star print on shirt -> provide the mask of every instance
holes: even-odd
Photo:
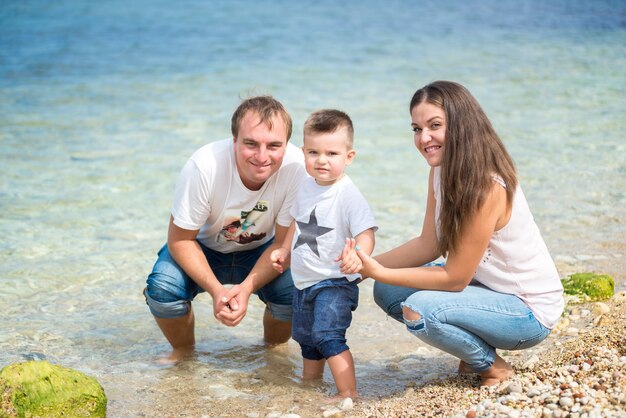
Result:
[[[317,237],[321,236],[333,230],[334,228],[323,227],[318,225],[315,213],[316,208],[314,208],[310,215],[308,223],[296,221],[300,230],[300,234],[294,246],[294,250],[298,247],[305,244],[320,258],[320,255],[318,250]]]

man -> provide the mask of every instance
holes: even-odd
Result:
[[[206,291],[212,296],[214,316],[225,325],[234,327],[240,323],[246,314],[250,295],[255,292],[266,305],[263,321],[265,342],[269,345],[285,343],[291,335],[291,307],[293,284],[289,270],[279,275],[273,268],[268,255],[282,242],[290,223],[289,211],[301,181],[306,177],[301,150],[288,143],[292,130],[291,118],[280,102],[269,96],[259,96],[244,100],[233,114],[231,124],[233,138],[208,144],[194,153],[183,168],[176,186],[170,219],[167,243],[160,251],[144,293],[152,314],[173,349],[168,359],[176,361],[191,353],[195,345],[194,318],[191,302],[198,293]],[[229,290],[225,284],[235,285]]]

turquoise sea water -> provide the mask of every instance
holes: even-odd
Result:
[[[295,120],[293,143],[301,144],[301,124],[310,112],[322,107],[337,107],[349,113],[355,122],[357,158],[349,173],[371,203],[381,227],[377,236],[377,251],[384,251],[420,232],[428,168],[412,144],[407,105],[416,88],[436,79],[451,79],[466,85],[480,101],[518,165],[522,186],[561,274],[592,270],[615,275],[619,289],[625,289],[626,183],[626,4],[622,1],[362,1],[358,2],[240,1],[7,1],[0,2],[0,353],[0,367],[27,358],[44,358],[88,372],[101,380],[110,397],[109,416],[178,414],[202,415],[209,404],[227,411],[220,394],[229,393],[240,403],[258,404],[268,390],[288,404],[293,391],[302,389],[295,376],[300,368],[297,348],[291,344],[278,356],[261,349],[258,322],[263,307],[254,303],[248,319],[236,330],[225,330],[213,321],[208,297],[196,303],[199,354],[195,360],[172,369],[154,365],[153,358],[168,347],[149,314],[140,293],[157,250],[164,241],[174,181],[187,156],[204,143],[229,136],[230,115],[243,96],[269,92],[285,104]],[[361,304],[349,335],[363,396],[388,395],[414,381],[424,381],[441,371],[452,372],[455,362],[428,350],[406,335],[400,325],[387,321],[371,299],[371,283],[363,283]],[[332,390],[332,384],[308,391]],[[191,403],[179,404],[185,394]]]

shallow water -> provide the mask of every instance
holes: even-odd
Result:
[[[102,382],[109,397],[109,416],[238,415],[228,408],[236,403],[264,415],[271,406],[270,393],[283,413],[294,402],[321,397],[333,390],[329,376],[323,386],[309,387],[299,382],[300,358],[295,343],[269,353],[260,346],[259,322],[263,308],[255,301],[245,322],[233,331],[214,323],[207,296],[196,302],[198,351],[196,358],[175,367],[158,366],[153,359],[168,349],[140,294],[157,251],[164,241],[175,177],[189,155],[204,143],[229,136],[230,117],[240,98],[252,93],[270,93],[282,101],[294,116],[294,143],[301,144],[301,124],[310,112],[324,106],[346,110],[355,121],[357,157],[349,172],[372,206],[378,219],[377,252],[388,249],[419,232],[424,208],[427,168],[412,144],[407,106],[413,90],[434,79],[453,79],[466,85],[477,96],[517,163],[524,191],[561,274],[592,270],[612,274],[625,290],[626,124],[626,7],[622,1],[571,2],[455,1],[409,3],[404,1],[341,3],[323,1],[308,5],[276,0],[264,4],[244,1],[121,2],[82,3],[66,0],[49,3],[29,0],[0,4],[0,235],[0,366],[28,358],[44,358],[92,374]],[[371,298],[371,282],[361,287],[361,303],[349,333],[361,392],[366,397],[384,396],[403,389],[409,382],[422,382],[454,371],[454,361],[420,345],[378,309]]]

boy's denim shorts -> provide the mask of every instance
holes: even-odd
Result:
[[[350,282],[345,278],[337,278],[324,280],[310,287],[301,290],[295,289],[293,295],[293,314],[292,331],[293,339],[300,344],[303,357],[310,360],[320,360],[337,355],[348,349],[345,336],[347,328],[351,325],[352,313],[357,307],[359,294],[357,281]]]
[[[147,280],[147,286],[144,292],[147,303],[153,315],[160,318],[174,318],[186,315],[189,311],[190,304],[197,294],[204,292],[180,267],[172,258],[165,244],[158,253],[158,258]],[[273,240],[255,249],[224,254],[207,248],[200,244],[208,263],[220,283],[234,285],[242,283],[265,250],[271,244]],[[286,322],[291,322],[292,312],[292,301],[294,286],[289,269],[254,293],[263,301],[274,318]]]

